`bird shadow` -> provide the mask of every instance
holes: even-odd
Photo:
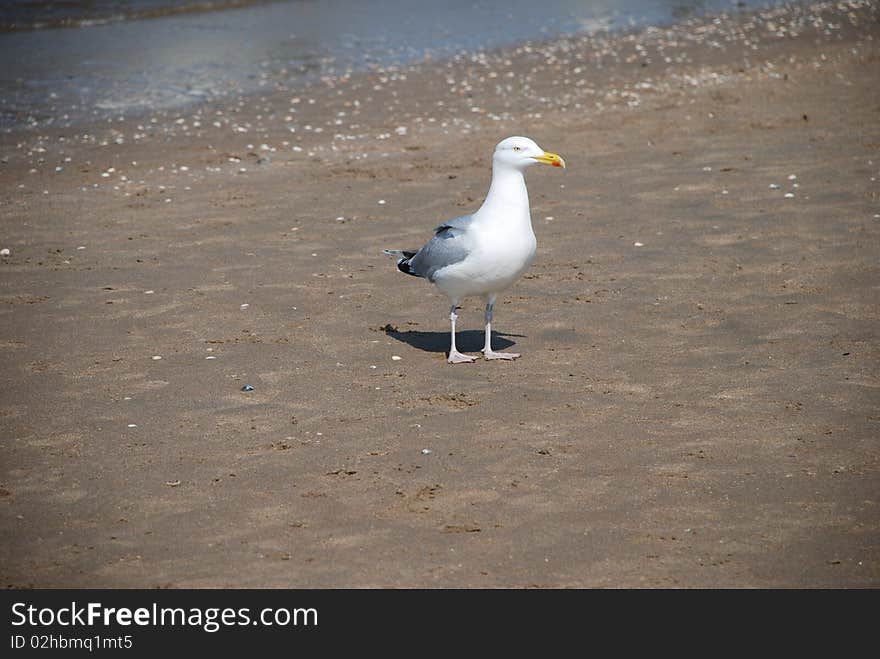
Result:
[[[395,326],[387,324],[379,329],[389,337],[418,349],[428,352],[447,353],[450,346],[450,331],[436,332],[409,330],[401,331]],[[480,352],[484,346],[485,333],[481,330],[457,330],[456,335],[456,347],[463,352]],[[492,344],[493,350],[504,350],[516,344],[512,341],[505,337],[525,338],[525,335],[493,332],[492,331]]]

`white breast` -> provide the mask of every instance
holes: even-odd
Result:
[[[454,300],[473,295],[483,296],[501,292],[513,284],[526,270],[533,260],[536,250],[536,241],[531,224],[528,195],[521,169],[493,161],[493,177],[484,203],[472,217],[472,222],[466,227],[467,257],[434,273],[433,278],[438,288]]]
[[[451,297],[457,299],[474,295],[485,295],[502,291],[512,285],[528,268],[536,254],[536,240],[530,225],[527,231],[483,231],[475,232],[474,248],[467,258],[435,273],[434,281],[438,288]]]

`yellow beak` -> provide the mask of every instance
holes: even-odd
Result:
[[[533,159],[541,163],[550,165],[556,167],[560,167],[564,168],[566,167],[564,159],[555,153],[545,152],[540,156],[533,156]]]

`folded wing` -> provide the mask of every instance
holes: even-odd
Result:
[[[443,223],[436,227],[434,237],[425,244],[413,257],[408,260],[408,266],[412,274],[426,278],[433,283],[435,273],[443,268],[463,260],[470,254],[472,243],[468,230],[473,218],[469,215],[452,219]]]

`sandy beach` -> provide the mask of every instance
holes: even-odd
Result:
[[[880,324],[880,8],[875,1],[807,4],[690,19],[670,27],[581,35],[328,77],[300,89],[267,83],[264,91],[185,108],[68,126],[41,117],[0,136],[0,273],[0,578],[5,587],[467,587],[846,587],[880,587]],[[448,365],[448,301],[428,283],[399,273],[382,248],[419,248],[440,221],[476,210],[487,190],[493,146],[508,135],[526,135],[565,158],[568,169],[532,168],[527,175],[538,253],[529,273],[500,299],[495,312],[496,347],[523,353],[517,361]],[[472,298],[459,310],[459,350],[476,353],[482,346],[482,302]]]

